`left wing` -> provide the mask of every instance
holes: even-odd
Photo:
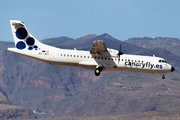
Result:
[[[103,41],[99,40],[95,41],[94,40],[90,50],[90,54],[98,56],[99,55],[105,56],[109,56],[110,57],[111,56],[105,45]]]

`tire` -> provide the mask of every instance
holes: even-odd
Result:
[[[100,75],[100,70],[98,69],[95,70],[95,75],[98,76]]]

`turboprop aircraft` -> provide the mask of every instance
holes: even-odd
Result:
[[[101,71],[112,71],[116,70],[125,71],[131,71],[138,72],[153,73],[162,74],[162,79],[165,79],[165,73],[169,73],[174,71],[175,69],[172,65],[168,64],[165,59],[159,57],[151,56],[143,56],[137,55],[123,54],[121,51],[121,44],[119,51],[117,50],[107,48],[102,40],[93,41],[90,51],[75,50],[66,49],[62,49],[47,45],[44,44],[40,42],[34,37],[29,33],[24,23],[20,21],[16,20],[10,20],[10,23],[14,40],[15,44],[15,48],[8,48],[8,52],[9,51],[26,56],[32,58],[51,64],[69,66],[81,67],[82,68],[93,70],[95,71],[95,75],[98,76],[100,75]]]

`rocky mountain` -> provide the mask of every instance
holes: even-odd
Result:
[[[7,95],[5,91],[0,88],[0,104],[2,104],[13,105],[13,103],[9,100]]]
[[[5,91],[0,88],[0,118],[1,120],[5,119],[3,120],[8,119],[35,119],[37,118],[35,114],[34,114],[32,110],[28,109],[27,109],[13,105],[13,103],[9,100]]]
[[[51,65],[36,60],[12,53],[7,51],[7,47],[13,46],[13,43],[8,43],[4,42],[0,43],[0,86],[5,90],[6,90],[10,100],[16,105],[33,110],[34,110],[38,118],[46,118],[68,116],[86,116],[104,114],[115,114],[138,113],[151,111],[162,110],[169,108],[180,107],[179,94],[180,89],[179,87],[180,83],[179,64],[180,57],[171,51],[162,47],[148,48],[129,43],[125,41],[126,42],[122,42],[122,51],[125,53],[145,55],[155,55],[167,59],[176,68],[175,72],[166,75],[166,80],[162,80],[160,74],[152,74],[118,71],[104,72],[98,77],[95,76],[93,71],[80,68]],[[120,45],[120,41],[107,34],[99,35],[99,36],[91,34],[77,39],[71,39],[66,37],[62,37],[54,39],[48,39],[42,41],[44,42],[61,48],[89,50],[94,40],[103,40],[107,47],[118,50]],[[164,47],[170,45],[164,43]],[[67,41],[62,40],[67,38]]]
[[[56,45],[69,41],[74,40],[72,38],[64,37],[60,37],[56,38],[48,38],[41,41],[43,43],[49,45]]]
[[[179,38],[162,37],[158,37],[152,38],[144,37],[142,38],[129,38],[129,39],[124,41],[124,42],[134,45],[145,48],[152,49],[158,48],[162,48],[169,51],[170,52],[178,56],[180,56],[180,42]]]

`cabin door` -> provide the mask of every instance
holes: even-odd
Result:
[[[54,54],[50,52],[49,55],[49,60],[54,60]]]

